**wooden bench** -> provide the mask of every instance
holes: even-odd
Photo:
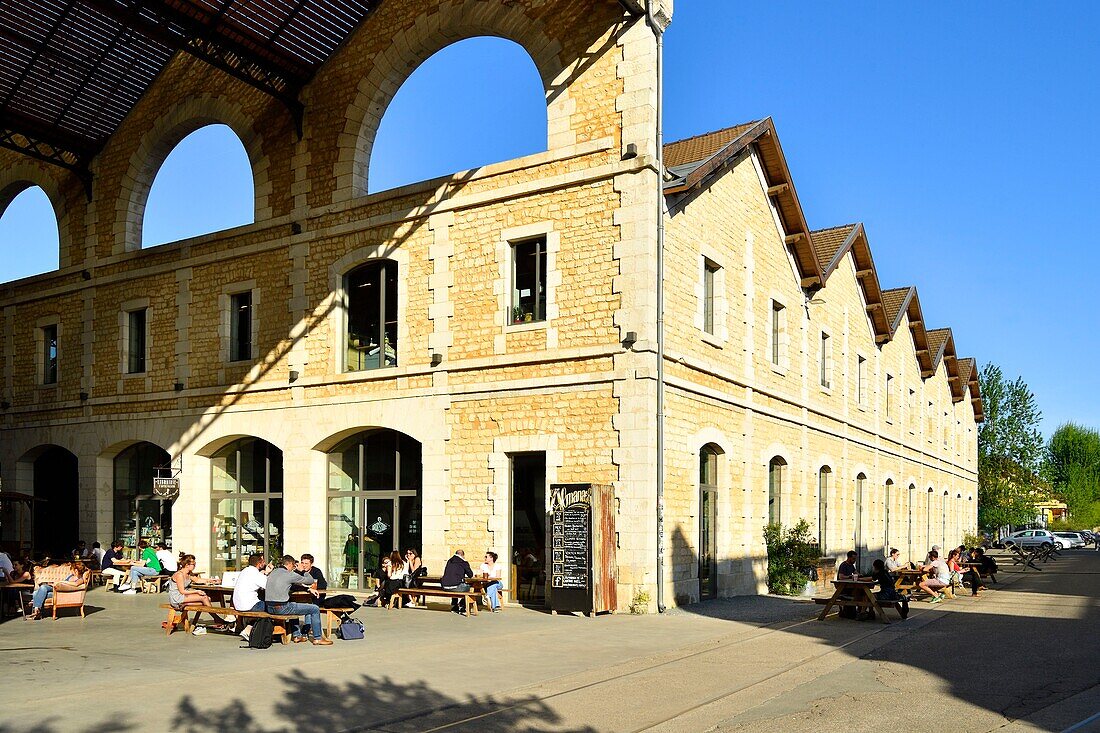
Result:
[[[1039,571],[1043,570],[1035,565],[1035,561],[1038,557],[1038,549],[1028,553],[1014,543],[1007,543],[1007,548],[1011,550],[1014,566],[1021,565],[1021,570],[1025,572],[1029,567]]]
[[[872,590],[877,584],[871,581],[855,580],[835,580],[831,582],[835,588],[833,595],[827,598],[814,598],[814,603],[825,606],[817,619],[825,620],[833,606],[866,608],[872,611],[876,619],[883,623],[889,623],[882,607],[886,606],[893,607],[901,615],[902,601],[878,601]]]
[[[159,574],[152,576],[144,576],[140,578],[140,592],[145,593],[158,593],[162,591],[162,586],[163,582],[171,578],[171,574]]]
[[[319,609],[325,618],[326,627],[324,631],[324,638],[331,639],[331,632],[334,621],[338,619],[344,614],[351,614],[355,609],[351,608],[322,608]]]
[[[182,623],[185,632],[190,631],[194,623],[198,621],[201,614],[206,613],[216,620],[221,616],[232,615],[239,619],[244,618],[271,618],[275,624],[274,636],[281,636],[282,644],[288,644],[287,622],[298,619],[299,615],[282,615],[256,611],[238,611],[231,608],[193,604],[186,605],[179,609],[169,604],[161,604],[161,608],[168,609],[168,618],[166,624],[167,636],[171,635],[178,624]],[[188,613],[194,614],[192,618],[188,619]]]
[[[393,609],[401,597],[428,597],[466,600],[466,616],[478,615],[478,602],[482,594],[478,591],[455,591],[438,588],[418,587],[420,588],[398,588],[391,597],[389,603],[389,608]]]
[[[860,608],[868,608],[874,610],[872,605],[867,599],[836,599],[821,597],[814,597],[814,604],[821,605],[846,606]],[[898,600],[897,601],[879,600],[876,599],[876,603],[879,608],[892,607],[901,615],[902,601]],[[828,611],[823,608],[823,614],[827,615]]]

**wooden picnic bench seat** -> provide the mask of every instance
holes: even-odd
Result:
[[[403,597],[434,597],[452,599],[466,599],[466,616],[474,615],[478,615],[478,601],[482,594],[478,591],[461,591],[445,590],[441,588],[417,587],[419,588],[398,588],[391,597],[389,603],[389,608],[394,608],[399,599]]]
[[[1038,550],[1034,550],[1030,553],[1025,551],[1015,543],[1007,543],[1007,548],[1012,551],[1013,566],[1022,565],[1021,570],[1025,572],[1029,567],[1039,571],[1043,570],[1034,564],[1038,557]]]
[[[185,632],[190,631],[192,626],[204,612],[214,618],[231,615],[237,618],[271,618],[275,624],[274,636],[281,636],[283,645],[288,643],[287,622],[301,618],[297,615],[285,615],[275,614],[259,611],[239,611],[227,607],[190,604],[177,608],[169,604],[161,604],[161,608],[168,609],[168,618],[166,623],[167,635],[170,636],[178,624],[182,623]],[[192,618],[188,620],[188,613],[195,614]]]
[[[163,589],[163,582],[171,578],[171,574],[159,574],[151,576],[144,576],[140,578],[140,591],[143,593],[160,593]]]

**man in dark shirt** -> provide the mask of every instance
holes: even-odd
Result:
[[[853,580],[858,579],[859,573],[856,563],[858,555],[855,551],[849,551],[845,562],[841,563],[838,569],[837,576],[837,580]]]
[[[327,589],[327,581],[322,571],[314,565],[314,556],[308,554],[302,554],[298,566],[299,572],[305,575],[311,575],[316,581],[315,588],[319,591],[323,591]]]
[[[445,590],[464,592],[470,591],[470,587],[464,580],[473,576],[471,567],[464,557],[464,551],[459,548],[447,562],[440,583],[441,587]],[[453,612],[465,616],[465,599],[454,598],[451,602]]]
[[[114,540],[111,544],[110,548],[104,555],[101,565],[101,571],[104,576],[108,576],[112,575],[119,576],[119,580],[115,587],[116,592],[122,583],[122,579],[125,575],[125,572],[116,568],[113,564],[115,560],[123,559],[122,551],[123,549],[123,543],[119,540]]]

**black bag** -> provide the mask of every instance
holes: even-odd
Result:
[[[365,635],[365,629],[362,623],[355,619],[345,616],[339,625],[338,634],[341,639],[348,640],[363,639]]]
[[[328,597],[318,602],[319,608],[327,609],[330,608],[349,608],[357,611],[362,605],[357,603],[354,596],[347,594],[339,594]]]
[[[272,646],[275,626],[273,620],[269,618],[258,618],[252,626],[252,630],[248,640],[247,648],[252,649],[266,649]]]

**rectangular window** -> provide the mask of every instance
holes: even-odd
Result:
[[[127,373],[136,374],[146,372],[146,343],[147,309],[138,309],[127,313],[127,325],[128,329],[127,346]]]
[[[860,405],[866,405],[866,366],[867,360],[861,356],[857,356],[857,400]]]
[[[785,314],[785,307],[776,301],[772,301],[771,318],[771,361],[773,365],[780,366],[782,359],[782,333],[784,328]]]
[[[893,376],[889,374],[886,375],[885,398],[885,414],[888,419],[892,417],[892,388]]]
[[[821,332],[820,357],[820,382],[821,386],[827,389],[831,387],[830,370],[830,338],[828,334]]]
[[[716,283],[719,266],[708,260],[704,260],[703,301],[703,330],[709,334],[715,334],[716,292]]]
[[[544,237],[512,243],[512,300],[511,323],[537,322],[546,320],[546,291],[547,253],[546,241]]]
[[[46,385],[52,385],[57,383],[58,377],[58,362],[57,357],[58,337],[58,327],[55,323],[41,328],[42,350],[42,359],[41,384]]]
[[[230,300],[230,361],[243,361],[252,359],[252,317],[253,311],[251,290],[231,295]]]
[[[347,295],[347,329],[348,349],[346,365],[347,371],[360,371],[397,366],[398,346],[398,264],[391,260],[375,260],[354,269],[345,276],[345,288]]]

